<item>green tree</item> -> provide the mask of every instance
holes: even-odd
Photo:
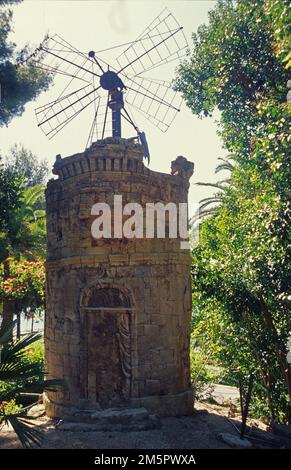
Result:
[[[199,201],[199,210],[197,214],[190,220],[190,226],[205,217],[215,214],[218,208],[223,200],[223,193],[228,186],[230,182],[230,178],[224,178],[224,179],[215,183],[199,182],[195,183],[199,186],[204,186],[214,188],[218,191],[212,196],[207,197]],[[222,171],[227,171],[231,172],[234,168],[234,166],[231,162],[231,158],[226,159],[218,158],[221,163],[218,164],[215,170],[216,174]]]
[[[193,34],[194,52],[189,60],[184,63],[180,68],[175,87],[178,91],[182,92],[186,103],[194,113],[201,117],[210,116],[216,108],[221,112],[220,131],[225,147],[231,152],[239,151],[244,158],[248,155],[252,144],[252,139],[259,125],[264,123],[257,111],[257,104],[263,97],[270,98],[274,97],[281,102],[286,101],[286,85],[289,75],[282,62],[276,53],[276,38],[274,27],[279,21],[281,34],[286,36],[289,27],[287,12],[288,0],[276,0],[276,9],[270,17],[270,2],[246,0],[237,2],[230,0],[219,0],[215,8],[209,12],[209,26],[202,25],[198,29],[197,34]],[[282,54],[289,52],[283,48]]]
[[[14,170],[20,173],[25,177],[25,186],[33,186],[41,184],[45,184],[49,173],[47,160],[40,160],[37,156],[20,144],[15,144],[10,150],[8,154],[6,155],[4,160],[6,166],[10,167],[12,171]]]
[[[39,162],[36,156],[22,146],[14,146],[6,157],[5,164],[0,167],[0,263],[2,267],[2,283],[11,277],[10,258],[25,258],[29,260],[34,260],[45,257],[45,240],[46,234],[45,215],[44,184],[48,171],[47,164],[43,161]],[[2,300],[2,307],[3,321],[2,328],[6,328],[13,319],[14,313],[20,314],[21,301],[15,302],[14,297],[4,296]]]
[[[5,248],[6,242],[6,234],[8,230],[11,223],[11,219],[12,215],[17,209],[19,205],[21,197],[23,184],[23,179],[20,174],[15,172],[11,167],[4,166],[0,159],[0,260],[7,255]]]
[[[195,310],[200,312],[194,324],[196,332],[202,329],[216,346],[216,354],[232,375],[240,373],[245,380],[250,373],[256,373],[255,398],[267,400],[270,416],[280,420],[290,420],[291,375],[286,359],[287,351],[287,340],[290,333],[289,319],[290,303],[290,253],[288,249],[290,242],[290,189],[291,170],[288,161],[288,114],[290,110],[286,102],[288,60],[286,46],[290,40],[287,12],[287,0],[235,1],[221,0],[209,14],[209,26],[200,26],[193,38],[194,46],[191,58],[180,67],[175,87],[182,92],[187,103],[194,113],[201,117],[210,116],[216,108],[220,111],[219,133],[226,149],[230,151],[234,165],[230,180],[219,195],[219,205],[214,214],[202,223],[199,246],[193,251],[193,299]]]
[[[14,214],[18,209],[20,204],[23,185],[23,180],[21,176],[13,171],[9,168],[5,167],[0,163],[0,262],[3,263],[3,274],[4,278],[8,278],[10,274],[9,263],[7,260],[10,252],[10,247],[9,234],[14,232]],[[14,309],[14,302],[10,299],[2,299],[2,311],[3,319],[6,318],[3,322],[7,324],[13,319]]]
[[[3,269],[3,277],[2,282],[4,283],[12,277],[11,266],[10,262],[11,256],[18,259],[24,257],[30,260],[34,260],[40,256],[44,257],[45,253],[45,244],[46,230],[44,214],[44,210],[37,207],[38,201],[43,195],[44,187],[39,185],[22,189],[22,193],[18,201],[18,205],[12,213],[10,210],[9,219],[6,228],[2,234],[3,258],[2,257]],[[3,318],[1,328],[3,331],[13,321],[13,317],[16,312],[16,307],[15,298],[4,296],[2,300],[3,304],[2,314]]]
[[[13,118],[22,114],[26,103],[36,98],[40,93],[48,88],[50,81],[50,77],[43,71],[26,63],[25,58],[31,53],[28,44],[21,50],[17,50],[16,45],[9,40],[9,35],[12,29],[12,23],[13,13],[9,4],[18,3],[11,1],[0,2],[0,78],[1,92],[0,115],[0,126],[8,125]]]

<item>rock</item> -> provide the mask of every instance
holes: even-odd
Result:
[[[45,409],[43,404],[38,404],[34,406],[27,412],[28,416],[35,418],[41,417],[45,415]]]
[[[147,410],[142,407],[141,408],[117,409],[109,409],[95,412],[92,414],[92,418],[95,419],[114,423],[138,421],[142,420],[147,419],[149,415]]]
[[[238,448],[245,448],[245,449],[253,447],[251,442],[249,440],[245,439],[240,439],[239,435],[235,435],[228,433],[222,433],[218,435],[218,438],[227,444],[231,447]]]
[[[156,416],[149,413],[146,409],[141,407],[142,408],[114,409],[108,409],[100,411],[95,411],[85,410],[76,412],[74,416],[71,416],[66,419],[59,422],[56,428],[63,431],[142,431],[150,429],[154,429],[160,427],[160,422]]]
[[[145,431],[158,428],[160,424],[158,420],[149,420],[143,422],[137,423],[133,423],[123,424],[119,423],[115,424],[109,423],[96,423],[74,422],[64,422],[57,426],[57,429],[62,431],[81,432],[132,432]]]
[[[131,422],[135,422],[147,419],[149,418],[149,413],[145,408],[141,407],[139,408],[110,408],[103,410],[98,411],[92,410],[77,410],[74,414],[67,418],[69,421],[76,422],[86,422],[96,424],[125,424]]]

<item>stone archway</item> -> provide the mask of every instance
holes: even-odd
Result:
[[[81,298],[80,315],[80,327],[81,333],[80,344],[81,360],[80,383],[81,398],[87,399],[92,406],[100,405],[101,409],[119,405],[129,400],[131,396],[131,354],[132,332],[132,303],[129,295],[116,286],[104,285],[90,287],[85,290]]]

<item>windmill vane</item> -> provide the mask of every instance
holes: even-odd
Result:
[[[93,50],[86,53],[78,50],[58,35],[47,38],[26,61],[54,75],[59,74],[70,79],[57,98],[48,104],[38,107],[35,111],[38,124],[48,138],[52,138],[68,124],[79,114],[89,107],[94,107],[94,115],[87,143],[87,149],[94,140],[103,139],[108,136],[121,137],[121,118],[129,123],[135,130],[144,149],[144,154],[149,160],[149,153],[145,135],[137,126],[133,117],[133,110],[139,113],[164,132],[168,129],[180,108],[182,97],[170,87],[172,85],[162,80],[148,77],[146,73],[185,56],[188,45],[182,28],[166,7],[134,42],[111,47],[98,52]],[[100,53],[126,46],[123,52],[117,56],[113,64],[109,64],[100,58]],[[112,112],[109,120],[108,110]]]

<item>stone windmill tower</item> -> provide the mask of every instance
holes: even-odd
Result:
[[[143,164],[143,156],[150,157],[144,133],[140,132],[126,108],[141,97],[140,110],[159,127],[166,131],[178,109],[175,101],[177,94],[161,80],[150,80],[141,75],[149,66],[144,59],[149,59],[153,67],[178,57],[188,44],[178,47],[180,36],[184,42],[183,30],[165,10],[125,52],[117,58],[117,65],[112,69],[91,50],[87,57],[58,37],[54,37],[40,47],[41,53],[56,60],[60,50],[67,50],[66,57],[58,57],[58,63],[44,63],[45,68],[59,71],[64,74],[75,75],[83,80],[93,76],[93,83],[75,92],[61,96],[54,102],[37,110],[39,124],[50,137],[58,132],[66,123],[88,106],[89,99],[100,105],[101,99],[97,92],[105,91],[105,103],[102,126],[102,136],[91,144],[95,127],[100,128],[98,105],[95,112],[89,144],[84,152],[63,158],[58,155],[53,170],[57,178],[49,182],[46,191],[47,213],[47,287],[45,333],[46,367],[50,377],[64,378],[67,388],[46,394],[46,408],[49,416],[79,419],[105,409],[125,410],[142,407],[159,415],[181,415],[193,413],[193,400],[189,370],[189,346],[191,307],[190,250],[182,250],[180,238],[161,237],[154,231],[150,237],[125,238],[124,234],[107,238],[95,238],[92,234],[92,225],[96,217],[92,209],[96,204],[105,203],[113,210],[115,195],[122,197],[122,202],[139,204],[145,219],[147,203],[178,204],[187,203],[189,179],[193,172],[193,164],[180,156],[172,164],[172,175],[152,171]],[[138,138],[121,139],[121,118],[125,119],[137,132]],[[85,65],[75,66],[79,56],[86,61]],[[111,137],[106,138],[109,124]],[[107,117],[110,112],[112,117],[109,123]],[[169,231],[170,218],[166,225]]]
[[[107,239],[93,239],[91,232],[92,221],[91,208],[97,202],[105,202],[112,207],[114,194],[122,195],[124,201],[137,202],[143,207],[149,202],[187,202],[188,187],[193,165],[183,159],[174,175],[154,172],[143,165],[143,150],[140,144],[123,139],[117,143],[112,139],[95,143],[87,152],[56,160],[54,171],[58,178],[50,181],[46,190],[48,235],[47,256],[47,297],[45,335],[47,369],[51,376],[65,379],[68,389],[47,394],[47,412],[51,417],[73,415],[79,410],[94,410],[116,407],[143,407],[160,415],[176,415],[193,413],[193,400],[189,377],[189,343],[191,308],[190,257],[189,251],[180,249],[180,239],[161,238]]]

